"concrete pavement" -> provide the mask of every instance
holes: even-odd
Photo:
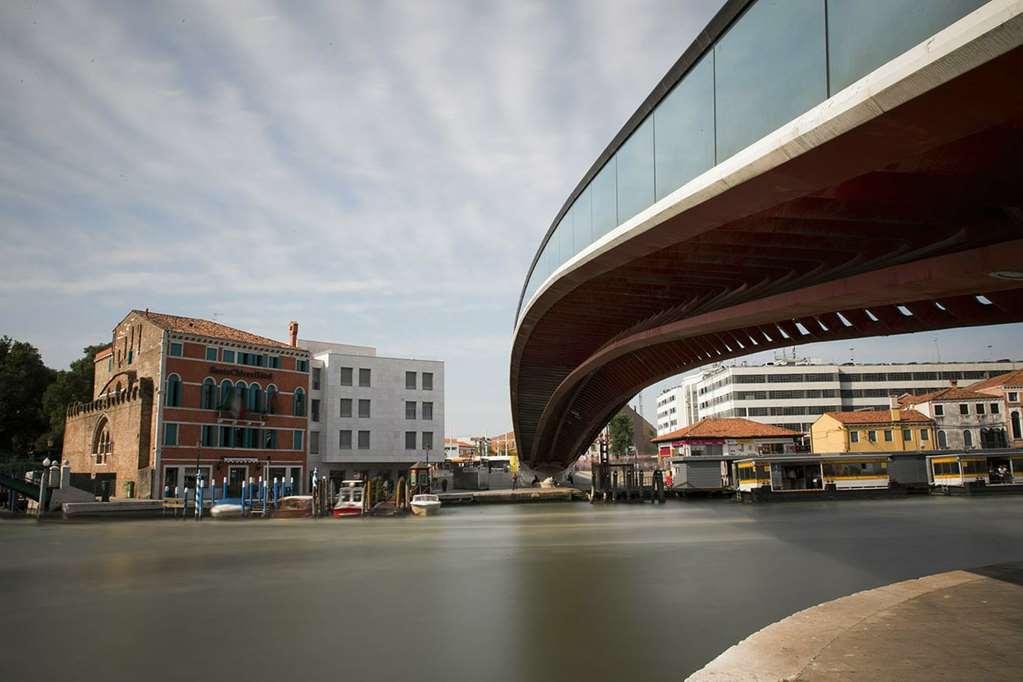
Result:
[[[803,680],[827,681],[928,680],[1019,680],[1023,666],[1023,561],[967,571],[952,571],[857,593],[801,611],[763,629],[729,649],[687,679],[696,682]]]

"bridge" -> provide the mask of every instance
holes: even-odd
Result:
[[[582,177],[545,234],[525,279],[516,316],[510,372],[512,414],[521,458],[536,470],[559,471],[586,449],[612,415],[646,385],[702,365],[765,350],[813,342],[1022,321],[1023,304],[1023,3],[1019,0],[954,0],[921,4],[912,0],[728,0]]]

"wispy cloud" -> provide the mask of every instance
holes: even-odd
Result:
[[[305,3],[233,2],[155,3],[58,1],[34,4],[17,0],[0,4],[0,288],[0,332],[27,338],[41,347],[49,363],[64,366],[86,344],[103,337],[130,306],[212,317],[280,338],[289,319],[300,319],[305,337],[378,345],[381,351],[448,359],[449,432],[499,431],[508,427],[507,355],[518,292],[538,241],[578,178],[720,4],[720,0],[613,2],[388,2]]]

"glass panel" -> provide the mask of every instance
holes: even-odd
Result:
[[[652,117],[648,117],[633,133],[616,154],[617,165],[618,225],[622,224],[641,211],[654,203],[654,173],[653,124]]]
[[[714,50],[716,91],[716,158],[719,163],[827,98],[824,0],[761,0],[751,6],[719,40]],[[880,3],[864,3],[874,7]]]
[[[569,211],[563,218],[557,229],[558,241],[558,258],[556,268],[568,261],[574,255],[573,246],[573,238],[572,215]]]
[[[860,0],[828,0],[828,39],[830,86],[832,94],[837,92],[956,21],[983,4],[985,0],[888,0],[879,3]]]
[[[595,241],[618,225],[616,170],[616,159],[612,158],[591,181],[589,188],[591,196],[592,231],[592,240]]]
[[[591,214],[591,196],[588,186],[577,199],[571,210],[573,230],[573,255],[578,253],[588,246],[592,241]]]
[[[701,59],[658,106],[654,113],[655,145],[656,195],[658,200],[669,194],[714,165],[714,89],[713,52]]]

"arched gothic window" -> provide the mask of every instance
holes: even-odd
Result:
[[[261,386],[257,383],[253,383],[248,387],[247,404],[247,410],[254,412],[260,412],[262,409],[262,391]]]
[[[112,451],[112,444],[109,427],[109,422],[104,416],[97,426],[94,436],[93,443],[93,451],[95,463],[99,465],[106,464]]]
[[[246,383],[242,381],[235,382],[235,399],[237,402],[239,407],[243,408],[247,407],[248,401],[248,387]]]
[[[201,389],[200,402],[200,409],[215,409],[216,403],[216,384],[212,378],[207,377],[203,382]]]
[[[305,416],[305,392],[301,387],[295,389],[293,396],[293,416]]]
[[[218,409],[226,411],[230,409],[233,396],[233,385],[230,380],[225,379],[221,382]]]
[[[971,430],[963,430],[963,436],[964,448],[969,448],[973,447],[973,438]]]
[[[939,430],[937,435],[938,441],[938,445],[939,449],[948,449],[947,439],[947,435],[943,430]]]
[[[180,406],[181,400],[182,387],[181,378],[176,374],[173,373],[168,376],[166,383],[166,393],[165,406],[174,407]]]
[[[265,401],[265,411],[270,414],[274,414],[275,405],[275,401],[277,393],[277,387],[273,384],[269,384],[266,390]]]

